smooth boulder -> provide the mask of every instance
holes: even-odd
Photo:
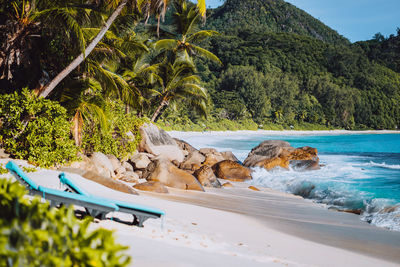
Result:
[[[221,152],[222,157],[226,160],[230,160],[232,161],[239,162],[239,161],[235,155],[234,156],[233,152],[229,151],[223,151],[225,152]]]
[[[145,178],[149,181],[157,181],[162,183],[167,186],[180,189],[189,190],[193,190],[204,191],[202,186],[194,176],[187,172],[178,168],[167,159],[162,157],[158,157],[149,165],[146,171]]]
[[[114,166],[106,155],[100,152],[94,152],[90,157],[94,167],[94,171],[100,174],[101,175],[108,177],[114,177]]]
[[[129,162],[125,161],[123,162],[122,163],[122,167],[124,167],[126,171],[134,171],[133,167]]]
[[[130,171],[128,171],[124,173],[120,179],[119,177],[119,180],[130,183],[137,183],[140,178],[137,173]]]
[[[113,166],[114,172],[122,166],[121,163],[115,155],[113,155],[109,154],[108,156],[107,154],[107,157],[109,160],[112,166]]]
[[[137,184],[133,186],[134,188],[138,190],[151,192],[162,193],[169,193],[168,189],[161,183],[156,181],[148,181],[148,182]]]
[[[205,156],[196,150],[192,150],[194,151],[189,152],[188,156],[185,158],[184,162],[181,163],[180,166],[181,169],[190,170],[197,170],[195,169],[199,167],[197,166],[201,166],[205,160],[206,159]]]
[[[205,187],[210,187],[219,188],[222,186],[221,185],[214,173],[211,167],[204,165],[195,171],[193,174],[197,179],[200,183],[202,185]]]
[[[179,162],[183,161],[185,156],[183,152],[178,145],[176,141],[163,130],[158,128],[155,124],[143,124],[139,129],[142,139],[139,145],[139,152],[146,152],[158,156],[163,156],[171,161],[175,160]]]
[[[138,153],[131,157],[130,161],[132,162],[135,170],[138,169],[146,169],[151,162],[149,158],[147,153]]]
[[[261,143],[257,146],[253,148],[244,162],[244,166],[249,167],[262,167],[268,170],[278,167],[289,169],[289,166],[302,166],[306,169],[310,170],[318,168],[319,159],[317,155],[318,154],[317,149],[308,146],[304,147],[297,148],[291,147],[289,143],[284,141],[278,140],[268,140]]]
[[[218,178],[225,179],[233,181],[238,181],[240,182],[252,179],[251,174],[251,170],[248,168],[236,162],[229,160],[224,160],[214,165],[212,168],[215,174]]]

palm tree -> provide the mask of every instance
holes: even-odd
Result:
[[[198,27],[201,18],[201,14],[196,6],[189,7],[186,0],[175,0],[173,4],[176,11],[173,16],[176,29],[175,35],[175,39],[163,39],[156,42],[154,46],[156,50],[162,53],[169,51],[172,51],[174,56],[183,57],[189,60],[190,57],[195,56],[203,57],[209,59],[222,65],[222,64],[218,57],[209,51],[200,47],[196,44],[201,42],[214,35],[218,34],[218,32],[210,30],[199,30]],[[174,57],[173,59],[170,61],[174,61]]]
[[[100,84],[95,79],[87,78],[68,83],[65,87],[60,98],[60,102],[68,110],[72,117],[71,122],[71,130],[76,146],[81,146],[82,142],[82,133],[84,126],[93,122],[94,121],[98,122],[100,129],[106,129],[108,126],[108,122],[103,108],[104,104],[104,99],[97,92],[101,92],[102,89]]]
[[[138,116],[140,117],[144,114],[145,109],[150,103],[150,99],[159,94],[159,92],[153,89],[156,84],[160,82],[160,78],[157,74],[157,65],[150,65],[147,61],[147,55],[142,55],[132,62],[132,63],[129,67],[125,68],[122,75],[132,90],[135,94],[131,96],[135,96],[130,102],[126,103],[126,111],[128,114],[130,106],[136,108]]]
[[[205,89],[199,85],[200,83],[200,78],[196,75],[194,75],[195,69],[193,62],[178,58],[173,64],[169,63],[165,64],[159,64],[158,68],[159,68],[158,74],[161,82],[161,89],[157,98],[159,103],[152,116],[150,121],[155,122],[167,107],[171,104],[173,104],[182,99],[191,100],[195,107],[205,113],[207,95]]]
[[[79,6],[82,1],[78,0],[74,0],[68,1],[68,5],[63,1],[42,0],[42,1],[17,0],[13,1],[4,1],[0,4],[3,20],[6,22],[0,26],[0,81],[1,79],[4,87],[10,87],[19,88],[28,85],[33,88],[38,86],[38,82],[42,75],[42,70],[40,66],[40,54],[36,51],[40,49],[40,40],[44,38],[42,34],[44,29],[48,31],[60,31],[61,27],[64,33],[63,37],[66,43],[73,39],[78,41],[78,45],[79,49],[84,50],[85,41],[79,22],[83,22],[87,16],[89,10]]]
[[[141,10],[144,14],[147,20],[152,13],[156,14],[158,21],[165,16],[166,8],[169,0],[106,0],[102,2],[108,7],[114,8],[111,14],[107,20],[101,28],[98,34],[90,43],[82,53],[77,57],[63,70],[49,83],[45,86],[44,90],[41,91],[39,95],[43,97],[47,97],[62,80],[67,76],[84,61],[86,57],[90,54],[106,33],[115,20],[121,13],[125,7],[135,10]],[[205,17],[205,0],[199,0],[198,3],[198,7],[200,14]]]

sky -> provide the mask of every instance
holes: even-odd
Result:
[[[340,34],[347,38],[352,42],[371,39],[376,33],[381,32],[385,37],[397,33],[396,29],[400,26],[400,0],[285,0],[305,11],[335,30]],[[219,0],[206,0],[207,6],[214,7],[222,5],[223,1]]]

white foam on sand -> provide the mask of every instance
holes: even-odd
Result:
[[[143,228],[129,225],[110,220],[106,220],[90,225],[94,228],[102,227],[108,229],[114,230],[119,242],[130,247],[129,252],[133,259],[132,266],[236,266],[240,267],[247,266],[395,266],[394,264],[345,250],[320,244],[278,231],[255,219],[235,213],[162,199],[142,192],[139,196],[118,192],[86,179],[76,174],[68,174],[69,177],[90,193],[98,196],[110,198],[156,207],[165,211],[166,215],[163,228],[161,220],[150,219],[146,221]],[[41,169],[36,172],[28,174],[34,181],[41,185],[62,189],[58,179],[58,171]],[[129,221],[130,216],[118,213],[108,215]],[[209,193],[202,193],[206,198],[206,194],[217,195],[219,190],[214,190]],[[277,193],[270,190],[264,193],[277,194],[282,197],[282,193]],[[180,192],[184,194],[191,194],[191,192]],[[306,206],[313,204],[304,202]]]

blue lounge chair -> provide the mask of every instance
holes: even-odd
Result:
[[[72,193],[59,190],[53,189],[38,185],[32,180],[20,169],[18,165],[11,161],[6,164],[6,168],[13,174],[16,179],[28,189],[30,195],[38,195],[49,201],[51,206],[57,206],[62,204],[69,205],[74,205],[81,206],[85,208],[88,214],[94,217],[98,217],[101,219],[105,219],[105,215],[110,212],[119,211],[119,207],[113,203],[104,199],[91,197]]]
[[[160,218],[165,215],[165,212],[157,209],[141,205],[126,202],[122,201],[108,199],[104,199],[111,202],[118,206],[120,212],[131,214],[134,218],[134,222],[138,224],[139,227],[142,227],[144,222],[145,221],[150,218],[156,218],[154,219]],[[60,182],[66,186],[68,191],[81,195],[90,197],[92,195],[80,187],[65,175],[65,173],[60,173],[59,176]]]

